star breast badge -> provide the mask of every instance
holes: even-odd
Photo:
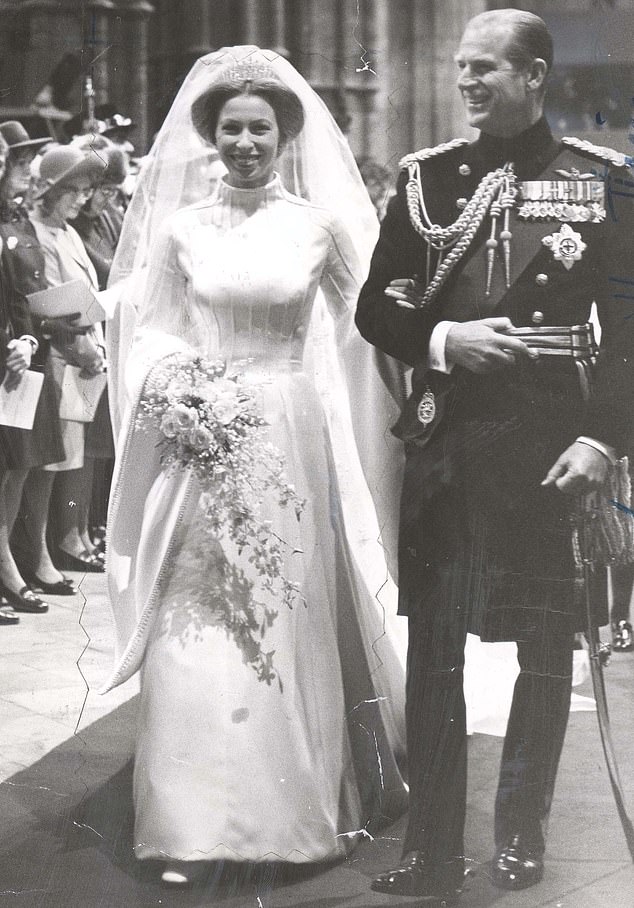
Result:
[[[543,245],[552,250],[555,260],[561,261],[566,270],[570,270],[575,262],[581,260],[582,254],[588,245],[583,241],[581,234],[576,231],[568,224],[564,222],[559,231],[543,238],[542,241]]]

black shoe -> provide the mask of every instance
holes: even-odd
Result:
[[[75,595],[77,591],[71,579],[66,577],[61,580],[54,583],[48,583],[41,580],[33,571],[22,571],[22,575],[29,583],[31,587],[46,594],[65,596]]]
[[[508,842],[498,849],[492,863],[492,881],[498,887],[509,890],[520,890],[534,885],[542,880],[544,871],[543,857],[540,851],[532,849],[523,842],[520,834],[511,837]]]
[[[59,548],[56,556],[54,560],[56,566],[60,569],[70,570],[84,572],[96,572],[103,573],[105,570],[105,565],[103,561],[99,556],[89,553],[85,550],[77,556],[72,555]]]
[[[397,868],[379,875],[371,884],[371,889],[378,892],[396,895],[424,897],[427,905],[455,904],[461,894],[465,876],[463,858],[455,858],[443,863],[431,862],[422,852],[416,851],[410,853]]]
[[[20,620],[19,616],[15,613],[14,609],[8,605],[5,599],[1,599],[0,602],[0,626],[5,626],[18,624]]]
[[[627,621],[623,619],[612,625],[612,650],[616,652],[628,652],[634,650],[634,639],[632,625]]]
[[[16,594],[1,583],[0,588],[1,594],[13,608],[16,612],[22,612],[39,614],[48,612],[49,605],[34,594],[30,587],[26,585]]]

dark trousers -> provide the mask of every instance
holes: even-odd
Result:
[[[410,793],[409,821],[403,851],[422,850],[435,862],[464,854],[463,834],[465,821],[467,781],[466,713],[463,686],[464,651],[467,628],[467,610],[459,604],[426,602],[426,608],[409,618],[406,718]],[[519,675],[516,683],[503,751],[495,810],[495,840],[499,846],[511,835],[520,832],[535,850],[543,851],[545,833],[569,711],[572,671],[573,634],[551,628],[546,614],[540,632],[518,646]]]

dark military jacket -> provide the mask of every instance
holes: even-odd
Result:
[[[481,134],[478,140],[423,160],[419,170],[429,221],[445,226],[454,222],[486,174],[512,161],[518,181],[539,187],[538,181],[561,181],[564,187],[583,178],[602,185],[606,216],[601,222],[572,222],[574,259],[563,263],[561,252],[563,220],[550,208],[546,218],[520,217],[519,201],[510,213],[510,287],[506,288],[502,254],[496,253],[490,295],[486,295],[487,265],[486,240],[491,236],[491,219],[487,215],[467,251],[429,307],[415,310],[402,308],[383,292],[392,279],[426,276],[427,245],[411,224],[405,193],[407,173],[403,173],[383,223],[368,279],[358,300],[357,325],[366,339],[387,353],[413,366],[415,391],[429,385],[435,389],[441,415],[427,444],[408,443],[402,504],[399,561],[400,611],[408,612],[447,592],[450,576],[453,595],[465,596],[478,614],[472,628],[491,638],[517,638],[518,613],[490,618],[489,609],[498,606],[526,609],[561,608],[562,595],[572,610],[574,571],[570,539],[569,500],[557,491],[542,489],[540,483],[557,458],[579,435],[592,436],[626,454],[631,447],[634,353],[634,181],[628,167],[615,167],[601,155],[554,139],[544,118],[521,135],[507,141]],[[450,377],[427,372],[426,359],[432,330],[442,320],[462,321],[507,315],[517,327],[579,325],[588,320],[595,302],[603,333],[591,400],[583,401],[577,367],[571,358],[545,357],[481,376],[455,366]]]

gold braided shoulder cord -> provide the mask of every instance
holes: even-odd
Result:
[[[458,148],[463,147],[469,144],[469,140],[462,138],[458,138],[436,146],[424,148],[403,157],[399,162],[399,169],[403,169],[413,162],[420,161],[424,161],[441,155]]]
[[[622,153],[608,147],[595,145],[588,141],[580,139],[576,137],[562,137],[561,142],[581,152],[600,158],[607,163],[617,167],[627,167],[632,165],[632,158]]]
[[[409,179],[406,188],[406,197],[410,220],[414,228],[428,245],[428,268],[429,266],[429,251],[433,248],[441,254],[448,249],[452,249],[439,263],[433,278],[427,275],[427,286],[420,305],[427,306],[432,302],[455,266],[463,256],[471,244],[494,200],[503,193],[506,202],[510,175],[508,168],[500,168],[485,175],[478,186],[474,194],[455,222],[447,227],[432,223],[426,209],[420,173],[420,159],[408,162]]]
[[[401,169],[408,169],[409,178],[406,187],[406,198],[411,222],[418,233],[434,246],[437,250],[441,251],[451,245],[457,238],[454,227],[465,220],[467,209],[463,211],[456,224],[444,229],[432,223],[428,215],[425,204],[420,174],[420,164],[426,161],[468,144],[466,139],[457,139],[431,148],[427,148],[406,156],[398,163]],[[423,214],[428,227],[423,226],[419,211]]]

